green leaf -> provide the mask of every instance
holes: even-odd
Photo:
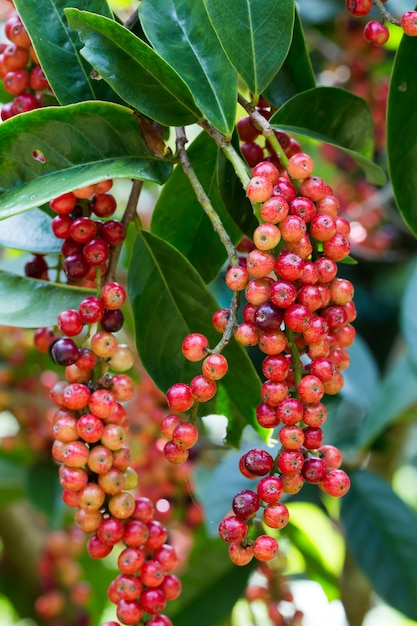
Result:
[[[364,420],[361,428],[359,432],[359,445],[364,446],[368,445],[373,441],[393,422],[400,418],[402,413],[417,403],[417,372],[408,354],[406,354],[400,357],[384,378],[380,387],[378,395],[375,397],[371,407]]]
[[[22,498],[25,494],[25,485],[26,471],[22,463],[20,463],[4,459],[0,459],[0,506],[4,506],[10,502]]]
[[[386,602],[411,619],[417,620],[417,606],[415,600],[417,592],[417,570],[415,566],[415,556],[417,552],[416,517],[412,511],[393,491],[390,485],[374,474],[366,470],[359,470],[351,473],[351,489],[342,500],[342,519],[348,546],[359,566],[371,582],[375,590]]]
[[[232,0],[203,0],[212,23],[222,45],[232,64],[245,82],[253,94],[260,95],[270,83],[282,65],[290,47],[294,20],[294,0],[288,0]]]
[[[59,254],[63,242],[55,237],[51,229],[51,218],[45,213],[39,209],[34,209],[27,214],[21,214],[13,216],[2,222],[0,230],[0,245],[13,249],[43,254]]]
[[[71,287],[23,277],[0,270],[0,324],[26,328],[34,328],[55,325],[58,314],[65,309],[78,308],[79,304],[84,297],[91,294],[91,290]]]
[[[180,165],[178,165],[162,190],[153,212],[151,229],[153,233],[172,244],[186,257],[207,283],[215,278],[227,258],[227,251],[214,230],[211,222],[203,210],[188,179]],[[242,233],[232,220],[225,208],[219,193],[217,181],[217,162],[218,148],[209,135],[202,131],[193,142],[187,152],[195,173],[212,203],[214,209],[220,218],[234,245],[241,239]]]
[[[337,567],[336,560],[341,564],[341,554],[343,550],[343,540],[335,532],[331,522],[317,506],[304,502],[290,502],[288,506],[290,513],[290,521],[285,530],[285,534],[300,552],[305,562],[308,578],[318,582],[325,592],[329,601],[339,598],[340,594],[338,579],[341,572],[341,567]]]
[[[341,88],[329,87],[319,87],[307,90],[295,96],[285,104],[272,116],[270,123],[275,128],[289,131],[310,137],[317,140],[337,146],[353,158],[364,171],[369,181],[376,184],[385,184],[385,175],[381,168],[371,161],[373,154],[373,126],[372,117],[368,106],[363,99]]]
[[[191,363],[183,357],[181,347],[183,339],[191,332],[200,332],[207,336],[212,347],[219,341],[219,334],[212,328],[211,319],[213,312],[219,308],[217,303],[192,265],[171,245],[150,233],[142,231],[137,238],[129,271],[128,280],[129,295],[135,322],[137,348],[144,367],[161,390],[166,391],[169,386],[180,381],[189,383],[192,377],[201,372],[200,364]],[[258,426],[255,417],[255,409],[259,401],[260,381],[248,356],[240,345],[233,340],[224,352],[229,362],[229,372],[220,383],[231,397],[247,423],[267,437],[269,433]]]
[[[372,407],[379,390],[379,376],[378,367],[374,357],[371,351],[363,339],[357,335],[353,344],[348,349],[350,360],[350,366],[343,372],[345,383],[341,391],[341,395],[360,407],[367,409]]]
[[[389,173],[395,200],[400,213],[412,233],[417,237],[417,212],[415,206],[415,200],[417,192],[417,138],[416,133],[410,130],[415,127],[417,116],[415,104],[417,99],[417,86],[413,70],[417,63],[417,49],[414,37],[403,36],[396,54],[392,70],[387,110],[387,156]]]
[[[222,49],[206,13],[202,0],[143,0],[140,5],[139,12],[144,32],[155,49],[178,73],[189,87],[198,106],[212,125],[223,134],[230,135],[235,123],[237,92],[237,76]]]
[[[278,108],[282,106],[289,99],[298,93],[316,87],[316,82],[310,59],[305,43],[302,25],[296,9],[293,34],[290,49],[282,67],[262,94],[266,100]]]
[[[198,626],[212,626],[219,623],[228,617],[235,603],[241,596],[247,583],[249,575],[253,568],[253,563],[243,567],[238,567],[229,560],[227,543],[220,539],[209,539],[201,529],[193,534],[194,546],[187,564],[187,571],[181,575],[183,590],[179,599],[169,604],[167,613],[177,626],[188,626],[195,623],[198,615]]]
[[[81,8],[96,13],[112,17],[111,11],[106,0],[16,0],[15,5],[18,12],[30,35],[36,53],[54,94],[61,105],[94,99],[105,100],[113,100],[115,95],[104,81],[98,81],[91,78],[91,68],[80,55],[81,43],[76,32],[69,29],[64,13],[64,9],[69,6]]]
[[[39,461],[33,465],[27,473],[27,479],[26,484],[28,497],[35,508],[46,515],[52,525],[55,525],[62,509],[61,495],[62,491],[58,478],[58,473],[56,465],[51,462]]]
[[[417,322],[415,313],[417,306],[417,266],[416,264],[404,291],[400,311],[400,323],[401,331],[409,352],[409,357],[413,364],[417,366]]]
[[[155,51],[124,27],[111,19],[69,8],[66,12],[70,26],[79,30],[80,37],[85,45],[81,52],[105,81],[107,81],[125,102],[144,114],[163,125],[181,126],[197,122],[202,116],[194,101],[189,89],[179,75]]]
[[[101,102],[86,102],[64,107],[53,107],[40,109],[13,117],[0,125],[0,160],[2,164],[0,172],[0,219],[8,217],[42,205],[65,192],[110,178],[129,178],[146,180],[163,183],[171,171],[171,164],[155,158],[150,154],[134,114],[128,109],[117,104]],[[37,158],[39,154],[43,155],[42,159]]]

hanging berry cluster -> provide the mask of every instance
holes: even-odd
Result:
[[[231,560],[240,565],[247,563],[254,557],[261,561],[271,560],[279,552],[276,538],[266,534],[259,534],[253,525],[261,508],[263,525],[273,530],[283,528],[289,521],[288,507],[280,501],[284,493],[296,494],[305,482],[318,484],[327,494],[337,497],[344,495],[349,488],[349,478],[340,467],[343,458],[335,447],[323,445],[322,426],[327,417],[327,410],[322,400],[324,394],[336,394],[343,386],[342,370],[350,364],[347,348],[354,341],[355,331],[351,323],[357,317],[353,301],[353,286],[348,280],[337,277],[338,263],[349,255],[349,223],[337,215],[339,204],[330,187],[320,178],[313,175],[313,159],[308,155],[299,151],[289,159],[285,176],[271,162],[265,161],[255,166],[247,190],[248,199],[258,205],[261,222],[254,232],[253,239],[254,247],[247,255],[245,264],[229,268],[225,282],[232,290],[244,290],[247,303],[243,309],[243,322],[235,328],[235,338],[244,345],[257,345],[265,355],[261,368],[266,379],[261,386],[262,401],[256,409],[257,422],[264,428],[279,428],[278,435],[281,447],[274,456],[264,449],[252,449],[241,457],[239,467],[243,475],[258,482],[256,488],[241,491],[233,498],[232,513],[223,519],[219,527],[219,535],[228,543]]]
[[[143,618],[151,626],[170,626],[171,622],[162,612],[168,600],[176,598],[181,591],[181,584],[178,578],[169,572],[177,565],[178,559],[174,548],[167,542],[168,532],[165,526],[154,518],[155,509],[151,500],[146,497],[136,497],[130,492],[137,488],[138,476],[131,464],[131,454],[127,439],[129,424],[123,403],[132,399],[135,387],[133,379],[124,373],[134,365],[134,355],[127,345],[119,343],[116,333],[122,329],[125,320],[121,309],[127,297],[123,286],[114,281],[105,281],[110,262],[110,250],[125,239],[125,226],[119,221],[94,219],[112,216],[116,208],[116,200],[109,192],[113,181],[107,181],[66,193],[50,202],[50,207],[57,215],[52,221],[52,231],[62,240],[63,268],[68,283],[92,287],[104,282],[97,294],[85,297],[76,309],[62,310],[57,319],[58,334],[53,328],[41,328],[35,334],[35,344],[41,351],[48,351],[56,364],[65,367],[65,380],[57,382],[51,389],[50,396],[57,407],[53,420],[53,457],[59,464],[59,480],[63,490],[62,498],[67,505],[75,508],[75,525],[90,536],[86,546],[92,558],[105,558],[118,543],[123,547],[118,559],[119,574],[109,587],[108,596],[116,605],[116,616],[122,624],[139,624]]]
[[[356,337],[352,323],[357,316],[353,300],[354,289],[350,281],[337,277],[338,263],[350,255],[349,223],[338,215],[339,203],[332,190],[321,178],[313,174],[314,162],[308,154],[298,151],[290,157],[285,171],[280,170],[270,161],[261,161],[254,167],[246,192],[261,222],[254,232],[250,251],[226,271],[225,282],[233,292],[244,292],[246,303],[242,308],[243,322],[234,325],[234,338],[244,346],[257,346],[264,355],[262,370],[265,380],[260,388],[261,401],[255,410],[258,424],[267,429],[278,429],[280,448],[275,454],[255,447],[240,458],[239,469],[245,477],[258,481],[255,489],[241,490],[233,499],[231,512],[219,524],[219,535],[228,542],[231,561],[243,566],[254,557],[261,561],[272,560],[279,553],[276,537],[259,531],[259,522],[269,529],[282,529],[289,521],[288,507],[280,501],[283,495],[297,493],[305,482],[316,484],[330,496],[341,497],[351,486],[347,474],[341,469],[342,457],[336,446],[324,445],[321,427],[327,418],[327,409],[322,400],[325,394],[333,395],[340,391],[344,381],[342,372],[349,364],[348,348]],[[228,372],[225,356],[211,351],[205,335],[193,333],[184,338],[182,352],[189,361],[202,361],[202,374],[194,377],[190,384],[176,382],[167,392],[168,405],[173,412],[162,421],[162,434],[166,437],[165,456],[172,462],[179,463],[187,459],[190,447],[195,444],[198,434],[194,422],[199,403],[210,399],[216,394],[216,381]],[[230,309],[215,311],[212,321],[214,328],[224,333],[230,324]],[[190,420],[184,420],[177,415],[192,410]]]
[[[5,90],[14,98],[2,106],[0,118],[4,121],[20,113],[32,110],[43,106],[43,93],[51,93],[47,80],[43,72],[31,43],[29,36],[19,16],[16,12],[5,22],[5,34],[10,43],[0,43],[0,79],[2,79]]]

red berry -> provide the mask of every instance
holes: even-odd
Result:
[[[378,46],[382,46],[388,41],[389,37],[389,31],[387,27],[382,23],[376,20],[371,20],[365,25],[363,33],[365,40],[374,45]],[[417,25],[416,27],[416,35],[417,33]]]
[[[417,36],[417,11],[407,11],[402,15],[401,20],[401,26],[405,34],[409,36]]]

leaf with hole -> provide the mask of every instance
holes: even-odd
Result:
[[[154,157],[150,153],[133,112],[120,105],[103,102],[87,102],[63,107],[53,107],[40,109],[14,117],[0,125],[0,159],[2,166],[0,173],[0,220],[42,205],[66,192],[110,178],[128,178],[146,180],[161,183],[168,177],[172,167],[169,163]],[[43,154],[43,159],[39,160],[39,154]]]

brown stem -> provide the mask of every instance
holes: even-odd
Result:
[[[373,2],[380,12],[384,19],[384,20],[389,22],[395,25],[399,26],[401,25],[401,21],[393,17],[387,10],[381,1],[382,0],[373,0]]]
[[[139,199],[143,186],[143,181],[139,180],[134,180],[124,214],[120,222],[127,228],[130,223],[135,219]],[[117,266],[122,247],[122,243],[113,247],[110,252],[108,268],[103,282],[109,282],[115,279]]]

